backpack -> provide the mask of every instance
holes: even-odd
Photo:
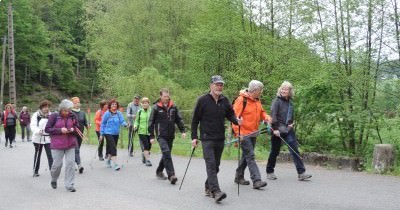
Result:
[[[243,105],[242,109],[240,113],[241,114],[236,117],[241,118],[244,111],[246,107],[247,103],[247,98],[242,96],[243,98]],[[233,98],[232,104],[232,108],[233,106],[234,105],[236,101],[240,96],[238,96],[234,99]],[[231,130],[232,134],[234,134],[234,130],[232,126],[232,123],[231,126]]]

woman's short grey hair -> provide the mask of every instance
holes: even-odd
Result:
[[[288,81],[284,81],[279,88],[278,87],[277,94],[275,95],[280,96],[282,95],[280,94],[282,89],[285,87],[289,88],[289,96],[290,98],[294,97],[294,89],[293,85],[289,82]]]
[[[63,99],[65,100],[62,100],[60,104],[59,103],[58,111],[65,110],[69,110],[73,108],[73,102],[67,99]]]
[[[262,90],[264,87],[263,83],[257,80],[251,80],[249,83],[248,88],[248,92],[254,92],[258,90]]]

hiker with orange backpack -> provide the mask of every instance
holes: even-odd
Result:
[[[249,181],[245,180],[244,175],[245,169],[248,165],[250,173],[250,177],[253,183],[253,189],[259,189],[266,186],[266,182],[262,181],[259,169],[256,163],[254,150],[258,133],[253,131],[257,131],[261,121],[265,123],[270,123],[271,119],[265,111],[262,106],[260,99],[264,86],[259,80],[251,80],[247,89],[241,90],[238,97],[234,102],[233,106],[236,116],[242,120],[240,135],[239,134],[239,126],[232,124],[235,135],[241,140],[239,141],[242,152],[242,156],[239,162],[234,181],[235,183],[243,185],[250,185]],[[253,135],[248,135],[252,133],[256,133]]]

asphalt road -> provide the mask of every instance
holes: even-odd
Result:
[[[104,163],[94,158],[96,149],[92,146],[82,146],[81,151],[85,170],[83,174],[76,174],[75,181],[76,193],[67,192],[63,186],[64,168],[58,183],[59,187],[55,190],[50,187],[50,172],[46,169],[47,159],[42,153],[42,163],[39,177],[32,177],[32,169],[34,149],[31,143],[23,142],[17,142],[17,148],[4,148],[4,137],[0,145],[0,210],[29,209],[33,210],[70,209],[78,210],[121,209],[189,209],[193,210],[202,209],[308,209],[350,209],[372,209],[400,209],[400,178],[356,172],[333,170],[312,166],[307,166],[308,172],[314,175],[311,181],[303,182],[297,181],[297,177],[293,163],[278,163],[276,170],[277,180],[268,182],[268,186],[263,190],[254,190],[251,186],[240,186],[240,197],[237,193],[237,186],[233,181],[237,161],[223,161],[219,175],[221,189],[227,193],[228,197],[217,205],[212,198],[204,196],[205,165],[203,159],[193,158],[188,172],[181,190],[178,189],[189,157],[173,157],[176,173],[179,179],[176,185],[172,185],[167,181],[158,180],[155,176],[155,169],[160,157],[157,153],[152,156],[153,167],[147,167],[142,164],[139,155],[128,159],[126,150],[120,151],[119,160],[124,163],[124,167],[119,171],[114,171],[105,167]],[[259,167],[265,179],[265,162],[260,162]],[[248,170],[245,176],[249,179]]]

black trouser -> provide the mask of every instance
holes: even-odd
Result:
[[[156,171],[156,173],[161,173],[164,169],[165,167],[168,177],[168,178],[175,174],[174,168],[172,160],[171,152],[174,138],[170,138],[158,137],[158,141],[160,146],[160,150],[162,151],[162,157],[159,163],[159,165]]]
[[[236,170],[236,177],[239,178],[243,178],[245,169],[248,165],[250,173],[250,177],[253,182],[260,181],[261,179],[259,169],[256,163],[255,158],[254,150],[256,142],[256,137],[245,137],[243,141],[241,143],[242,156],[240,162],[239,160],[239,165],[237,169]]]
[[[298,174],[304,173],[306,169],[305,168],[303,161],[291,150],[294,149],[297,154],[299,154],[297,140],[295,134],[293,130],[290,130],[288,134],[281,134],[281,137],[289,144],[292,149],[289,148],[290,153],[293,159]],[[274,135],[272,135],[271,142],[271,151],[269,156],[267,165],[266,170],[267,173],[273,173],[276,163],[276,158],[279,154],[280,152],[280,148],[282,144],[282,140],[278,137]]]
[[[132,125],[130,125],[128,129],[128,150],[129,154],[132,154],[133,153],[133,149],[134,139],[135,132]]]
[[[114,135],[107,134],[103,135],[105,136],[107,142],[106,145],[106,155],[117,156],[117,145],[119,137],[119,135]]]
[[[150,142],[150,137],[149,135],[139,134],[139,137],[142,148],[142,150],[150,151],[151,150],[151,146],[152,146]]]
[[[33,143],[35,148],[35,152],[33,169],[35,173],[38,173],[40,167],[40,163],[41,155],[43,147],[45,148],[45,150],[47,157],[49,168],[50,171],[53,161],[53,160],[50,147],[50,143],[45,144]]]
[[[78,144],[75,148],[75,161],[77,165],[80,165],[81,164],[80,149],[82,142],[82,138],[78,135],[76,136]]]
[[[205,161],[207,174],[207,179],[205,183],[205,188],[211,190],[211,192],[219,192],[220,190],[217,174],[219,171],[220,162],[224,147],[224,141],[223,139],[219,140],[204,140],[203,138],[202,142],[203,152],[203,156]]]
[[[100,132],[98,131],[96,131],[96,136],[97,134],[99,144],[98,147],[98,157],[102,157],[101,158],[103,157],[103,152],[104,138],[101,142],[100,139]],[[107,155],[108,154],[104,155],[107,156]]]
[[[6,145],[8,141],[10,143],[10,146],[15,139],[16,131],[16,126],[14,125],[10,126],[7,126],[4,128],[5,136]]]

